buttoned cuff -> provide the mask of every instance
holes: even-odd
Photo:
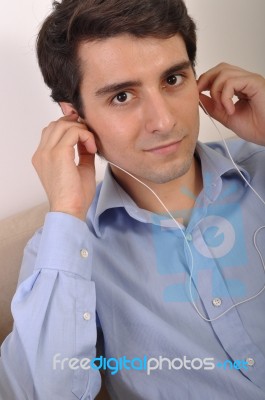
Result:
[[[49,212],[46,216],[43,228],[35,266],[35,270],[44,269],[51,269],[63,271],[75,274],[89,280],[91,279],[92,247],[89,241],[90,233],[87,224],[79,219],[68,214],[56,212]]]

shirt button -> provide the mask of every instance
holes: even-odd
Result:
[[[187,234],[186,236],[186,240],[190,242],[192,241],[192,235],[191,234]]]
[[[222,300],[219,298],[215,298],[212,300],[212,304],[216,307],[220,307],[222,303]]]
[[[253,365],[254,367],[255,361],[253,358],[250,357],[249,356],[246,360],[248,366],[252,367]]]
[[[88,256],[88,251],[85,249],[81,249],[80,253],[82,257],[83,258],[87,258]]]
[[[84,320],[89,321],[91,318],[91,314],[89,312],[85,312],[83,315]]]

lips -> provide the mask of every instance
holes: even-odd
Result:
[[[180,141],[171,142],[171,143],[160,146],[155,147],[147,150],[145,151],[147,152],[155,154],[166,155],[174,152],[177,151],[180,145],[182,140],[178,140]]]

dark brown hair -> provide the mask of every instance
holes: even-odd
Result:
[[[72,103],[82,117],[82,103],[79,90],[82,77],[80,71],[77,53],[78,46],[82,41],[99,40],[123,34],[129,34],[140,38],[147,37],[168,38],[177,34],[181,35],[185,43],[189,59],[194,67],[196,56],[196,29],[194,21],[190,18],[183,0],[64,0],[53,2],[53,10],[43,23],[37,39],[37,53],[39,65],[45,82],[51,90],[51,96],[57,102],[67,102]]]

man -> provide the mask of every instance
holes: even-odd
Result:
[[[245,181],[219,144],[205,145],[197,143],[199,128],[199,100],[210,114],[245,140],[264,146],[265,106],[265,82],[262,77],[226,64],[220,64],[196,80],[194,70],[196,51],[195,27],[182,1],[129,0],[87,1],[64,0],[55,4],[53,13],[45,21],[38,39],[38,57],[45,81],[51,87],[53,99],[59,102],[65,116],[44,129],[39,147],[32,160],[48,196],[50,207],[43,229],[36,234],[26,248],[18,290],[13,300],[14,330],[2,346],[1,389],[7,398],[24,399],[93,399],[100,389],[100,369],[105,371],[108,390],[113,399],[265,399],[264,268],[252,240],[260,251],[264,220],[264,148],[236,140],[230,146]],[[96,152],[111,162],[102,184],[96,190],[94,160]],[[96,344],[100,347],[96,366],[92,361],[96,356]],[[75,164],[75,145],[78,149],[79,163]],[[239,99],[235,106],[231,100],[235,94]],[[210,90],[210,98],[200,93]],[[256,193],[248,186],[250,181]]]

